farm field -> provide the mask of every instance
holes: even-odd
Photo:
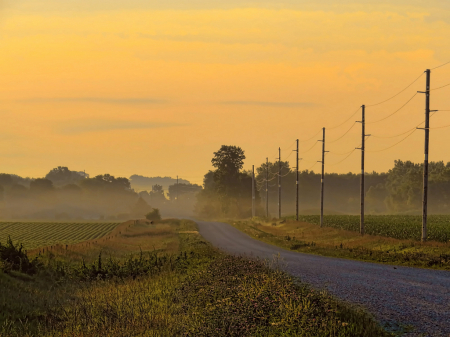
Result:
[[[415,240],[420,241],[422,229],[422,215],[365,215],[365,232],[370,235],[384,236],[402,240]],[[428,240],[442,242],[450,242],[450,215],[429,215],[427,228],[428,236]],[[336,228],[351,231],[355,231],[359,232],[360,228],[360,215],[324,215],[324,226]],[[298,220],[314,224],[320,224],[320,216],[316,215],[300,216]]]
[[[72,244],[88,240],[91,240],[103,237],[109,233],[121,223],[117,222],[30,222],[0,222],[0,243],[4,244],[9,236],[14,240],[22,243],[27,250],[45,246],[60,244]]]

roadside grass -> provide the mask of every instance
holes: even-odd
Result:
[[[361,310],[335,299],[326,293],[314,290],[277,268],[278,261],[261,261],[227,255],[215,249],[200,236],[195,223],[187,220],[168,220],[152,225],[131,222],[124,224],[118,231],[118,236],[75,249],[71,253],[58,250],[42,253],[39,258],[42,264],[38,273],[32,276],[16,272],[0,273],[0,336],[101,336],[314,336],[389,336],[370,315]],[[116,254],[111,259],[107,252]]]
[[[367,235],[361,236],[358,232],[329,227],[321,227],[315,224],[287,219],[281,220],[268,220],[261,218],[256,218],[252,220],[227,220],[228,223],[256,239],[290,250],[327,256],[398,265],[437,269],[450,270],[450,243],[446,243],[430,241],[424,243],[411,240],[402,240],[381,236]]]

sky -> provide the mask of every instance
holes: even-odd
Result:
[[[450,2],[446,0],[372,1],[364,0],[283,0],[246,1],[228,0],[130,0],[126,1],[96,0],[0,0],[0,172],[40,178],[54,167],[64,166],[93,175],[108,173],[128,177],[133,174],[148,176],[179,176],[195,183],[202,183],[203,176],[211,167],[212,154],[223,145],[238,145],[246,152],[245,169],[260,165],[267,159],[275,161],[281,146],[281,157],[295,167],[295,140],[300,139],[300,169],[320,170],[321,148],[321,128],[326,127],[326,172],[360,172],[360,151],[354,150],[361,142],[361,105],[366,105],[366,133],[371,134],[366,143],[366,171],[388,171],[397,159],[419,162],[423,161],[424,131],[410,132],[424,120],[425,96],[416,92],[425,90],[425,69],[431,69],[431,89],[450,84],[450,64],[434,69],[450,60]],[[431,127],[443,127],[430,130],[430,160],[450,162],[450,126],[450,95],[450,86],[431,91],[431,109],[438,110],[431,118]]]

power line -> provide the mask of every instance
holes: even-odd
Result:
[[[351,150],[347,152],[343,153],[339,153],[332,151],[328,152],[331,154],[340,155],[338,156],[345,155],[346,155],[354,151],[356,149],[352,149],[354,150]]]
[[[450,127],[450,125],[446,125],[444,126],[429,128],[430,129],[440,129]]]
[[[435,70],[436,69],[444,66],[448,64],[450,64],[450,60],[449,62],[447,62],[438,66],[431,69],[431,70]]]
[[[385,139],[394,138],[401,136],[417,128],[415,127],[413,128],[412,128],[403,133],[392,136],[381,136],[373,135],[373,134],[370,136],[377,138],[381,138]],[[421,122],[419,125],[422,124]]]
[[[417,91],[408,101],[397,110],[387,116],[383,118],[372,122],[368,122],[367,124],[372,124],[380,122],[387,119],[395,114],[404,108],[409,102],[413,100],[413,98],[417,95]]]
[[[350,152],[347,156],[338,162],[333,164],[329,164],[329,166],[333,166],[337,165],[341,163],[351,156],[351,154],[353,154],[355,150],[356,152],[356,148],[351,151]]]
[[[423,73],[421,73],[421,75],[417,78],[410,84],[405,88],[393,96],[389,98],[388,99],[378,103],[369,105],[366,105],[366,107],[371,107],[383,104],[383,103],[387,102],[396,97],[405,91],[421,78],[423,75]]]
[[[332,143],[336,142],[341,139],[350,132],[352,128],[356,125],[356,121],[342,136],[330,142],[328,142],[329,144]]]
[[[312,169],[316,164],[317,166],[317,162],[316,161],[313,165],[306,169],[306,171],[308,171]]]
[[[373,134],[370,136],[377,138],[382,138],[386,139],[391,138],[395,138],[403,135],[406,134],[411,131],[415,129],[419,126],[425,122],[422,121],[414,127],[402,133],[392,136],[381,136],[373,135]],[[431,114],[430,118],[435,115],[434,114],[438,111],[435,111]],[[445,110],[438,110],[441,111],[447,111]],[[448,111],[450,111],[449,109]]]
[[[367,151],[366,149],[366,152],[370,152],[372,153],[377,152],[381,152],[389,149],[394,147],[402,142],[412,135],[413,133],[417,131],[416,127],[412,132],[411,132],[405,137],[396,143],[391,146],[387,147],[388,148],[372,151]]]
[[[311,146],[308,150],[301,152],[298,153],[302,154],[307,153],[308,152],[314,148],[318,143],[316,141],[313,146]]]
[[[347,122],[352,118],[353,118],[354,115],[360,111],[360,108],[357,108],[359,109],[355,111],[350,117],[340,124],[336,126],[328,128],[326,129],[331,130],[337,128],[343,125]],[[321,130],[318,134],[323,131]]]
[[[312,137],[305,140],[299,140],[299,142],[305,142],[309,141],[313,139],[323,131],[321,130],[318,132],[313,136]]]
[[[431,91],[441,89],[445,87],[450,86],[450,82],[449,84],[443,85],[443,86],[431,89],[429,90]]]

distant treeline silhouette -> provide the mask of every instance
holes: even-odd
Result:
[[[98,175],[91,178],[83,172],[72,171],[65,167],[61,166],[51,170],[44,178],[22,178],[16,175],[0,173],[0,219],[93,219],[126,220],[132,218],[141,218],[154,208],[159,208],[163,215],[191,215],[195,199],[195,193],[201,190],[201,186],[182,183],[176,186],[176,179],[163,178],[174,183],[168,186],[168,193],[167,198],[163,186],[156,184],[150,187],[150,191],[143,190],[138,193],[132,188],[130,179],[122,177],[115,177],[109,174]]]
[[[201,217],[251,217],[251,172],[242,170],[245,157],[243,150],[237,147],[223,146],[214,156],[213,161],[217,163],[216,169],[207,173],[204,178],[204,189],[197,197],[196,212]],[[423,165],[407,161],[396,160],[392,169],[384,173],[368,172],[365,179],[366,212],[374,214],[421,214],[423,176]],[[327,173],[325,177],[325,190],[324,205],[327,213],[336,213],[357,214],[360,210],[360,175],[352,173],[343,174]],[[429,163],[429,212],[436,214],[450,213],[450,162],[446,164],[442,161]],[[299,173],[299,205],[301,213],[312,214],[319,212],[321,174],[305,170]],[[290,167],[288,162],[281,161],[281,194],[282,214],[295,214],[296,174]],[[277,215],[278,205],[278,179],[279,161],[268,163],[269,172],[268,181],[269,213],[273,216]],[[255,169],[256,181],[256,207],[258,215],[265,216],[266,192],[266,162]],[[241,159],[233,161],[238,155]]]

